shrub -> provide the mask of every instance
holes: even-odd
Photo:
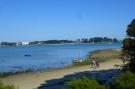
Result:
[[[115,88],[112,89],[135,89],[135,73],[129,72],[130,71],[123,73],[119,75],[115,82],[114,81]]]
[[[6,85],[0,82],[0,89],[14,89],[16,88],[12,85]]]
[[[91,79],[84,77],[82,78],[80,78],[74,79],[68,82],[68,89],[110,89],[105,87],[107,86],[99,84],[95,79]]]

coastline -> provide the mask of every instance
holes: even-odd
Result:
[[[64,67],[50,68],[38,70],[33,70],[29,69],[22,71],[10,72],[6,72],[0,73],[0,77],[7,77],[12,75],[16,75],[24,73],[34,72],[32,73],[39,72],[46,72],[56,70],[65,69],[79,66],[90,65],[92,63],[92,59],[95,59],[100,62],[104,62],[109,61],[105,59],[105,60],[101,57],[103,56],[99,56],[100,54],[104,55],[105,58],[106,52],[107,50],[107,55],[110,50],[111,50],[111,53],[113,49],[115,52],[117,51],[115,50],[119,50],[122,48],[111,48],[109,49],[107,49],[95,50],[91,52],[89,52],[87,56],[83,59],[82,58],[82,62],[78,63],[74,63],[67,65],[62,66]],[[110,58],[114,59],[114,57],[110,56],[111,58],[106,57],[108,58],[107,59],[111,60],[112,59]],[[118,56],[117,53],[114,55],[117,56]],[[117,58],[119,57],[115,57]],[[118,53],[119,55],[119,52]]]
[[[55,45],[70,45],[79,44],[77,45],[82,44],[108,44],[119,43],[123,43],[121,41],[119,42],[99,42],[87,43],[65,43],[53,44],[48,44],[38,45],[40,44],[36,45],[16,45],[15,47],[28,46],[42,46]],[[5,47],[14,47],[15,46],[10,46],[6,45]],[[0,47],[4,47],[5,46],[0,45]]]
[[[62,68],[56,69],[45,71],[31,72],[27,72],[15,74],[4,77],[1,77],[0,80],[1,81],[6,84],[11,84],[15,85],[16,88],[19,89],[17,88],[22,89],[31,89],[35,88],[34,89],[38,87],[42,84],[48,80],[54,79],[58,79],[64,77],[66,75],[73,74],[78,72],[89,71],[93,71],[93,68],[92,70],[91,65],[82,65],[78,66],[70,66]],[[120,65],[122,64],[122,60],[121,62],[120,59],[117,58],[117,59],[112,60],[112,59],[101,63],[101,67],[99,69],[95,69],[98,70],[96,71],[101,70],[113,69],[117,68],[113,65]],[[108,49],[111,50],[113,49]],[[101,53],[101,50],[100,51]]]

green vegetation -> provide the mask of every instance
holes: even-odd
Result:
[[[133,71],[134,73],[135,71],[135,18],[130,24],[129,26],[128,24],[127,33],[127,37],[129,38],[125,38],[123,42],[124,46],[123,49],[122,58],[124,62],[127,62],[127,65],[125,65],[124,69]]]
[[[112,82],[114,83],[110,85],[100,84],[97,80],[93,79],[90,79],[86,77],[73,79],[71,80],[67,83],[68,86],[69,87],[64,89],[135,89],[135,73],[127,71],[128,72],[122,73],[119,75],[118,76],[114,82]]]
[[[40,41],[36,41],[30,42],[26,45],[40,45],[55,44],[65,44],[70,43],[68,44],[73,43],[94,43],[92,42],[97,43],[102,42],[106,43],[110,42],[108,43],[113,42],[121,42],[117,39],[115,38],[111,39],[113,38],[103,37],[96,37],[92,38],[85,38],[73,40],[52,40]],[[3,46],[20,46],[25,45],[21,42],[1,42],[0,45]]]
[[[134,73],[127,71],[127,72],[120,74],[114,83],[115,89],[135,89],[135,73]]]
[[[105,49],[103,50],[99,50],[92,52],[88,55],[86,59],[79,63],[76,63],[72,66],[77,66],[86,65],[90,65],[92,63],[92,59],[93,59],[100,62],[104,62],[117,59],[120,59],[121,49]]]
[[[89,55],[89,58],[96,60],[100,62],[104,62],[110,60],[120,59],[121,49],[106,49],[102,50],[98,50],[91,53],[91,55]]]
[[[93,38],[88,38],[78,39],[74,42],[79,43],[87,43],[100,42],[121,42],[115,38],[112,39],[107,37],[95,37]]]
[[[87,43],[100,42],[107,42],[105,43],[110,42],[121,42],[117,39],[115,38],[111,39],[113,38],[103,37],[96,37],[92,38],[85,38],[73,40],[52,40],[42,41],[38,41],[30,42],[29,46],[30,45],[40,45],[53,44],[57,44],[70,43]]]
[[[69,89],[110,89],[105,87],[107,86],[99,84],[95,79],[91,79],[91,80],[88,78],[84,77],[82,78],[74,79],[68,82]]]
[[[81,64],[87,64],[87,62],[90,62],[90,58],[96,60],[101,61],[99,62],[106,61],[112,59],[120,59],[120,55],[121,53],[122,55],[122,58],[123,62],[126,62],[126,66],[125,64],[124,69],[126,69],[126,72],[121,73],[112,83],[111,85],[100,84],[98,81],[84,77],[85,78],[80,78],[74,79],[68,82],[68,85],[69,89],[135,89],[135,18],[130,24],[129,26],[128,24],[127,33],[127,38],[125,38],[123,42],[124,46],[123,45],[122,53],[121,52],[121,49],[114,49],[116,50],[112,49],[110,52],[110,48],[108,52],[108,50],[104,50],[100,51],[100,50],[92,52],[91,55],[89,55],[88,59],[82,62],[84,63]]]
[[[6,85],[0,82],[0,89],[14,89],[16,88],[12,85]]]

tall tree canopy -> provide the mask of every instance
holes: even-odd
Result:
[[[134,72],[135,72],[135,19],[133,20],[132,21],[128,26],[127,31],[127,38],[124,39],[123,44],[124,42],[123,53],[123,59],[124,61],[128,61],[127,66],[126,64],[125,68]]]
[[[135,19],[133,20],[132,21],[130,25],[128,25],[127,34],[127,35],[131,37],[135,37]]]

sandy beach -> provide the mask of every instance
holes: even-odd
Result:
[[[92,70],[91,65],[86,65],[84,66],[79,66],[68,68],[54,70],[43,72],[37,72],[23,73],[15,75],[7,76],[9,77],[0,78],[0,82],[1,81],[6,84],[11,84],[16,85],[14,86],[18,89],[35,89],[41,85],[42,84],[46,84],[44,83],[48,80],[57,79],[64,77],[65,75],[72,74],[85,71],[93,71],[93,68]],[[112,69],[116,69],[116,66],[113,65],[121,65],[122,63],[123,62],[119,60],[121,59],[113,59],[115,60],[111,60],[106,62],[101,63],[101,67],[95,70],[103,70]]]

